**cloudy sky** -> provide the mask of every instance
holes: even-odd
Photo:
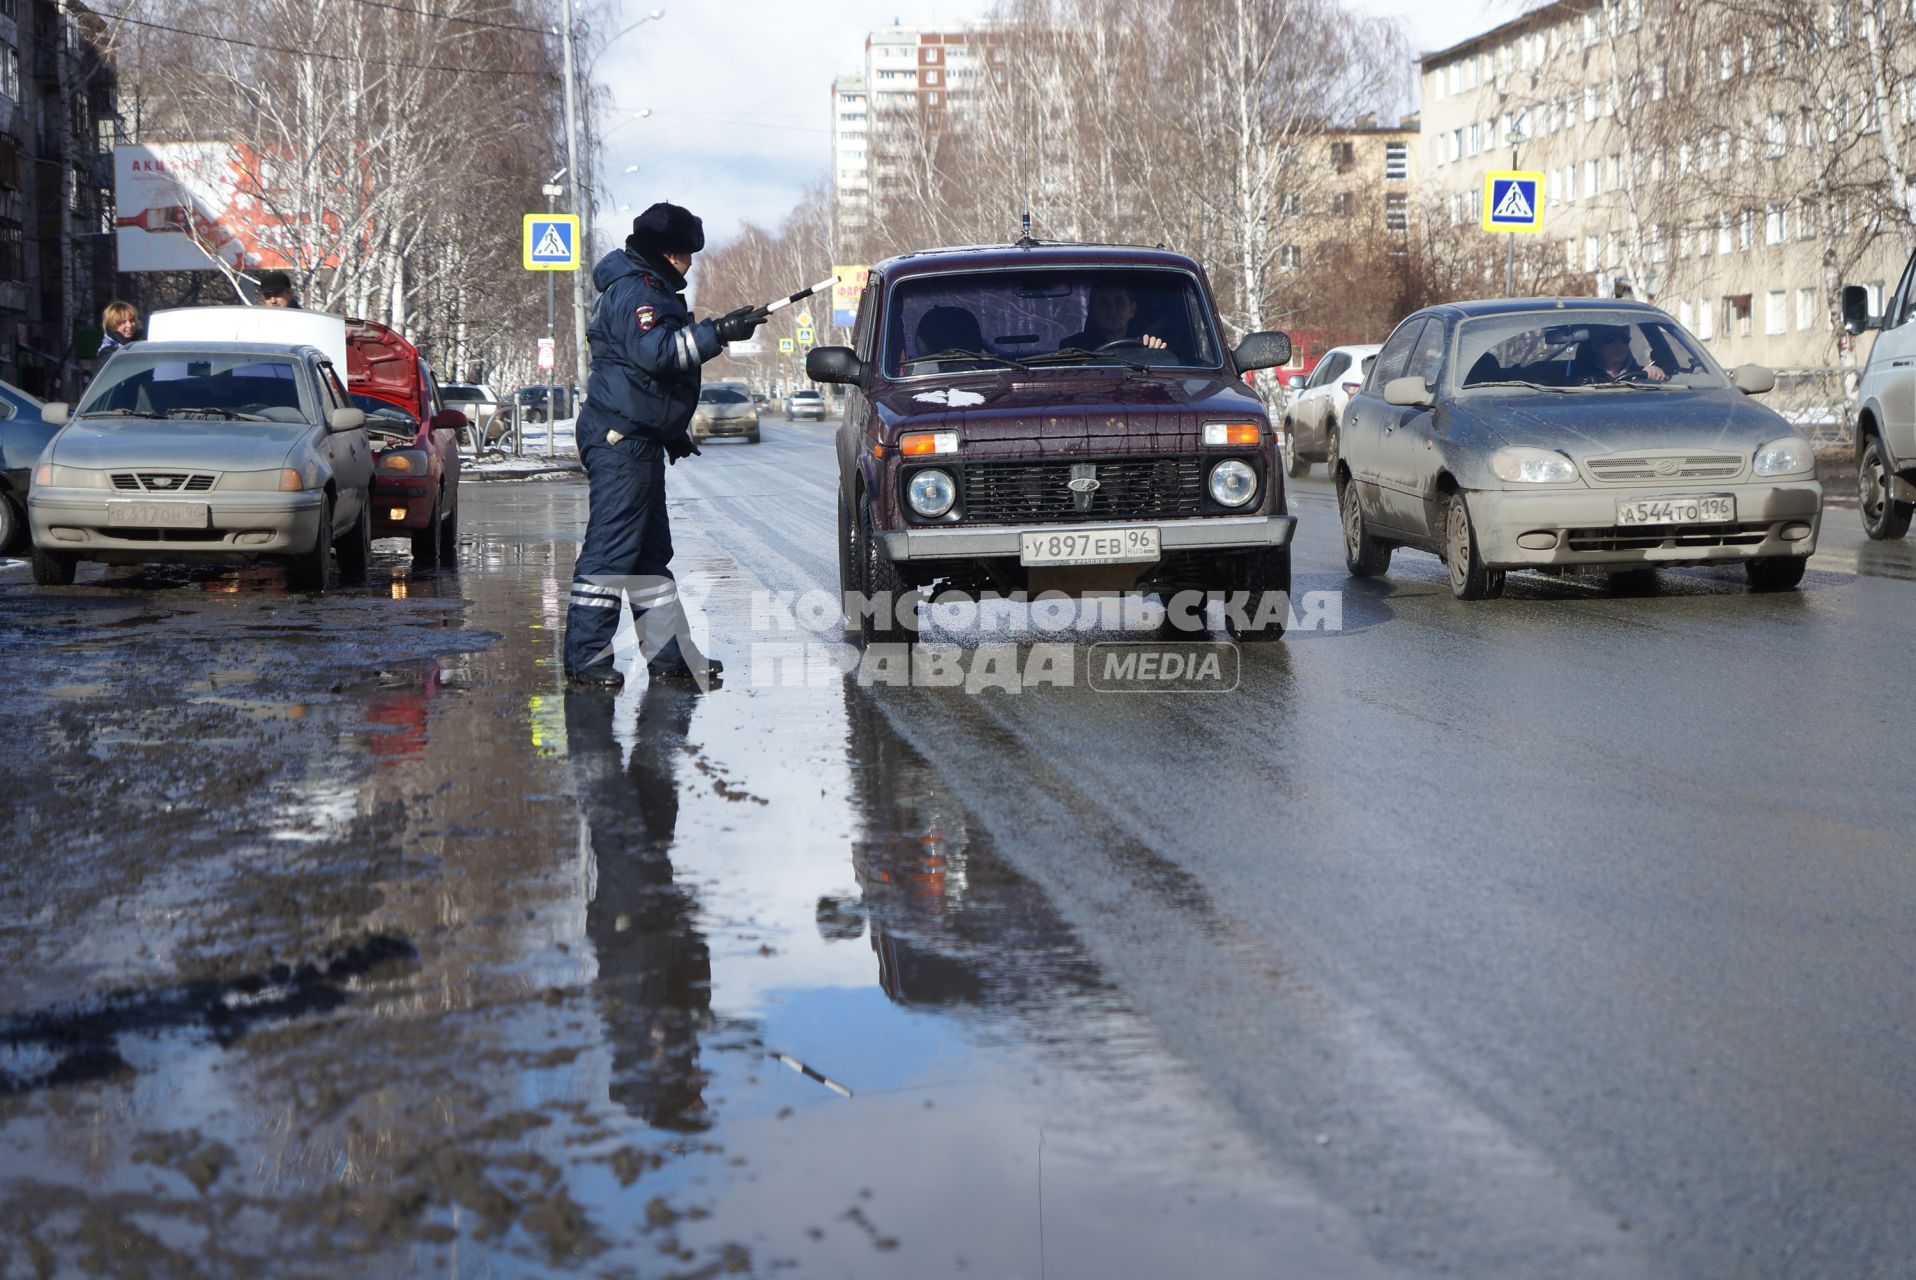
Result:
[[[873,28],[894,24],[924,29],[958,26],[983,15],[990,0],[666,0],[660,20],[642,22],[608,46],[591,69],[594,81],[610,90],[614,107],[604,115],[605,178],[600,217],[605,232],[624,231],[633,213],[660,199],[683,204],[704,218],[709,241],[724,242],[746,221],[775,226],[804,195],[806,185],[826,179],[830,166],[831,83],[835,75],[861,66],[864,36]],[[1418,50],[1440,49],[1506,20],[1523,6],[1510,0],[1355,0],[1359,11],[1404,18]],[[623,0],[623,24],[639,22],[655,5],[642,0]]]

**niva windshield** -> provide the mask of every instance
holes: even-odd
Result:
[[[315,420],[316,412],[306,401],[294,362],[249,355],[142,351],[137,349],[124,350],[104,365],[77,411],[80,416],[105,414],[166,418],[234,418],[292,423]]]
[[[997,368],[1112,364],[1158,367],[1216,368],[1221,364],[1220,347],[1197,283],[1191,276],[1173,270],[1047,269],[983,271],[908,278],[893,289],[883,365],[893,378]]]

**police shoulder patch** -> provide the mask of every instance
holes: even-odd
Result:
[[[636,309],[635,316],[636,323],[641,331],[648,331],[657,324],[657,315],[656,308],[650,305],[642,305]]]

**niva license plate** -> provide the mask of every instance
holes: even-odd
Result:
[[[1156,561],[1161,558],[1159,529],[1155,527],[1065,529],[1021,533],[1021,564],[1028,566],[1055,565],[1090,565]]]
[[[1618,501],[1616,523],[1620,526],[1728,523],[1735,520],[1734,497],[1726,495]]]

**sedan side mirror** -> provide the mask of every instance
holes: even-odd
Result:
[[[70,419],[70,408],[68,402],[48,402],[42,405],[40,412],[40,417],[47,425],[56,427],[65,425]]]
[[[1748,395],[1762,395],[1774,389],[1777,379],[1774,370],[1767,367],[1754,364],[1746,364],[1736,367],[1732,372],[1732,381],[1736,388]]]
[[[1284,384],[1287,390],[1296,391],[1304,389],[1307,380],[1304,374],[1292,374],[1285,379]]]
[[[331,410],[328,422],[329,430],[333,432],[344,432],[363,428],[365,421],[365,412],[358,408],[349,407]]]
[[[806,355],[806,375],[815,382],[862,385],[866,371],[864,364],[850,347],[840,346],[813,347]]]
[[[1401,407],[1428,407],[1435,402],[1427,383],[1420,377],[1406,376],[1392,379],[1384,387],[1384,399],[1391,405]]]
[[[431,421],[432,429],[457,432],[464,431],[471,425],[466,414],[456,409],[446,408],[435,414]]]
[[[1246,335],[1233,352],[1233,362],[1240,373],[1259,369],[1279,367],[1290,362],[1291,354],[1291,342],[1285,333],[1273,331],[1258,331]]]
[[[1855,335],[1869,329],[1879,329],[1883,318],[1869,314],[1869,292],[1864,286],[1848,285],[1841,290],[1841,307],[1843,327],[1848,334]]]

